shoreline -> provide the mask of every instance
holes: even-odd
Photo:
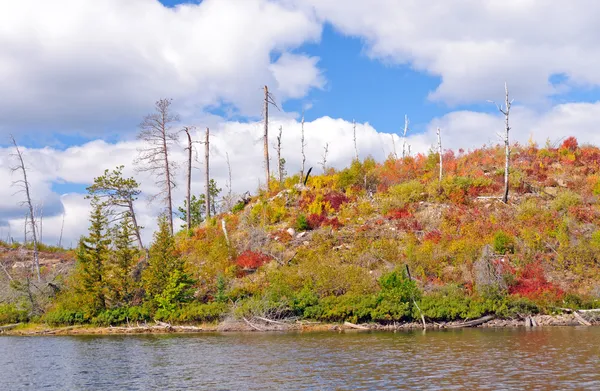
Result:
[[[65,336],[82,335],[134,335],[157,334],[186,334],[246,332],[259,333],[286,332],[312,332],[377,331],[445,330],[468,328],[522,328],[535,329],[545,327],[571,327],[576,326],[591,327],[600,325],[600,321],[593,319],[587,320],[576,314],[563,314],[559,315],[540,315],[528,316],[521,319],[503,319],[490,316],[478,319],[443,322],[429,322],[424,324],[420,322],[408,322],[388,324],[354,324],[349,322],[339,323],[297,322],[286,322],[274,321],[262,318],[249,320],[227,320],[220,323],[192,325],[176,325],[160,322],[131,326],[114,326],[102,327],[87,325],[81,325],[61,327],[51,327],[44,324],[17,324],[0,326],[0,336],[47,336],[56,335]]]

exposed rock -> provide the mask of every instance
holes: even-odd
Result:
[[[290,227],[285,231],[292,237],[294,237],[296,233],[295,229]]]

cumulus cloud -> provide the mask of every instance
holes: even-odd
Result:
[[[409,0],[373,0],[368,2],[336,0],[297,0],[306,6],[313,6],[321,20],[330,22],[339,32],[364,39],[368,56],[380,60],[409,65],[415,69],[441,78],[441,84],[430,95],[431,99],[453,104],[469,103],[498,97],[502,92],[503,81],[508,81],[515,95],[522,101],[541,103],[547,97],[564,92],[573,87],[600,85],[600,75],[597,71],[600,64],[600,43],[595,38],[600,32],[600,28],[594,17],[600,10],[600,3],[592,0],[552,3],[542,0],[516,0],[499,2],[491,0],[449,0],[426,4]],[[558,74],[563,80],[557,84],[550,83],[550,79]]]
[[[0,2],[0,90],[0,115],[3,119],[2,132],[31,129],[68,133],[72,132],[104,134],[122,130],[125,125],[135,125],[153,101],[161,97],[172,97],[183,112],[194,112],[225,103],[233,106],[242,115],[259,115],[260,87],[265,84],[272,85],[275,96],[299,97],[313,87],[322,86],[316,58],[286,54],[304,43],[320,39],[321,26],[312,13],[299,10],[296,6],[267,0],[205,0],[197,4],[186,4],[171,8],[165,7],[156,0],[63,0],[51,1],[22,0]],[[270,64],[273,53],[284,53],[276,64]],[[300,74],[294,75],[285,69],[288,65]]]

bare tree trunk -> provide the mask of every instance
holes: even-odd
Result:
[[[305,148],[304,127],[305,121],[304,112],[304,110],[302,114],[301,127],[301,151],[302,155],[301,174],[300,180],[301,184],[304,179],[305,165],[306,159],[305,152]]]
[[[165,170],[167,193],[167,203],[169,223],[171,234],[172,236],[174,233],[173,220],[172,197],[171,175],[170,170],[168,156],[168,152],[166,138],[163,138],[164,158]]]
[[[143,250],[144,248],[141,237],[140,228],[137,221],[136,215],[134,211],[133,202],[133,200],[129,200],[128,203],[128,207],[131,217],[134,228],[135,234],[138,244],[140,250]]]
[[[186,197],[186,224],[188,232],[191,228],[191,187],[192,165],[192,140],[189,127],[184,127],[183,131],[184,130],[187,136],[188,140],[188,163]]]
[[[395,139],[393,134],[391,134],[392,141],[393,147],[393,151],[394,157],[397,161],[398,157],[396,149]]]
[[[58,243],[58,247],[61,248],[62,246],[62,240],[64,228],[65,214],[65,212],[63,212],[62,216],[62,220],[60,234]]]
[[[16,182],[21,183],[21,184],[26,195],[26,199],[25,203],[28,207],[29,211],[33,239],[34,253],[34,259],[33,264],[38,281],[39,283],[41,280],[38,249],[38,242],[34,211],[33,205],[30,194],[30,186],[27,177],[27,173],[22,154],[13,136],[10,137],[16,150],[16,155],[19,160],[19,165],[12,169],[15,171],[21,171],[24,179]]]
[[[23,245],[26,245],[27,243],[27,231],[28,217],[28,213],[25,214],[24,229],[24,238]]]
[[[357,148],[356,129],[356,122],[353,118],[353,135],[355,154],[355,158],[358,162],[359,160],[358,150]]]
[[[209,153],[210,149],[209,144],[209,129],[207,126],[205,136],[205,176],[206,186],[205,193],[206,201],[205,199],[206,211],[206,217],[207,221],[211,215],[210,205],[211,207],[210,190],[210,182],[209,159]]]
[[[324,173],[326,172],[327,166],[328,145],[328,144],[327,142],[324,148],[324,152],[322,156],[322,161],[320,164],[322,167]]]
[[[233,206],[232,199],[232,174],[230,162],[228,154],[228,152],[226,152],[226,160],[228,168],[228,205],[227,205],[229,210],[231,210]]]
[[[409,124],[409,120],[407,115],[405,115],[405,122],[403,134],[403,139],[402,154],[402,158],[405,158],[406,156],[406,149],[407,145],[406,138],[407,133]]]
[[[269,156],[268,133],[268,123],[269,119],[268,115],[269,105],[269,95],[268,88],[265,84],[264,89],[265,96],[264,99],[264,155],[265,165],[266,185],[267,191],[269,188],[270,175],[269,160]]]
[[[509,131],[510,131],[509,120],[510,109],[512,104],[512,100],[509,100],[509,93],[506,81],[505,83],[505,104],[504,108],[500,105],[496,104],[499,111],[504,115],[505,119],[505,133],[504,137],[505,151],[505,161],[504,184],[504,190],[502,200],[504,203],[508,203],[509,189],[510,156]]]
[[[276,147],[277,151],[278,171],[278,177],[280,185],[283,183],[283,168],[281,157],[281,146],[282,130],[282,126],[280,126],[279,129],[279,133],[277,139],[277,143]]]
[[[442,150],[441,133],[440,128],[437,128],[438,147],[439,161],[439,182],[441,186],[441,184],[443,176],[443,154]]]

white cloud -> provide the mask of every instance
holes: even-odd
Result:
[[[322,89],[325,84],[325,80],[317,65],[319,58],[302,55],[297,55],[288,53],[284,53],[277,61],[270,66],[270,68],[277,82],[279,89],[286,97],[293,98],[300,98],[306,95],[310,88],[317,88]]]
[[[600,29],[595,17],[600,11],[600,3],[592,0],[572,2],[550,2],[543,0],[515,0],[499,2],[492,0],[449,0],[425,3],[409,0],[346,1],[342,0],[297,0],[305,6],[312,5],[321,19],[329,22],[342,33],[364,39],[368,56],[395,63],[408,64],[415,69],[441,78],[441,83],[429,98],[453,104],[470,103],[498,97],[502,94],[503,81],[507,80],[518,100],[539,103],[549,96],[566,91],[571,86],[600,86],[600,44],[597,39]],[[564,73],[567,81],[553,86],[549,81],[550,76]]]
[[[24,129],[65,132],[115,132],[135,125],[157,98],[172,97],[182,112],[198,112],[207,106],[216,106],[223,102],[234,106],[243,116],[260,114],[260,89],[263,84],[273,85],[275,95],[298,97],[312,87],[321,85],[320,73],[316,69],[316,60],[310,57],[283,55],[291,61],[277,63],[274,68],[280,76],[276,79],[270,58],[272,53],[285,53],[307,42],[320,39],[321,27],[312,13],[303,11],[292,5],[266,0],[205,0],[196,5],[189,4],[167,9],[156,0],[59,0],[55,1],[22,0],[0,2],[0,88],[0,117],[4,119],[2,132]],[[293,77],[284,69],[287,64],[302,72],[303,76]]]

